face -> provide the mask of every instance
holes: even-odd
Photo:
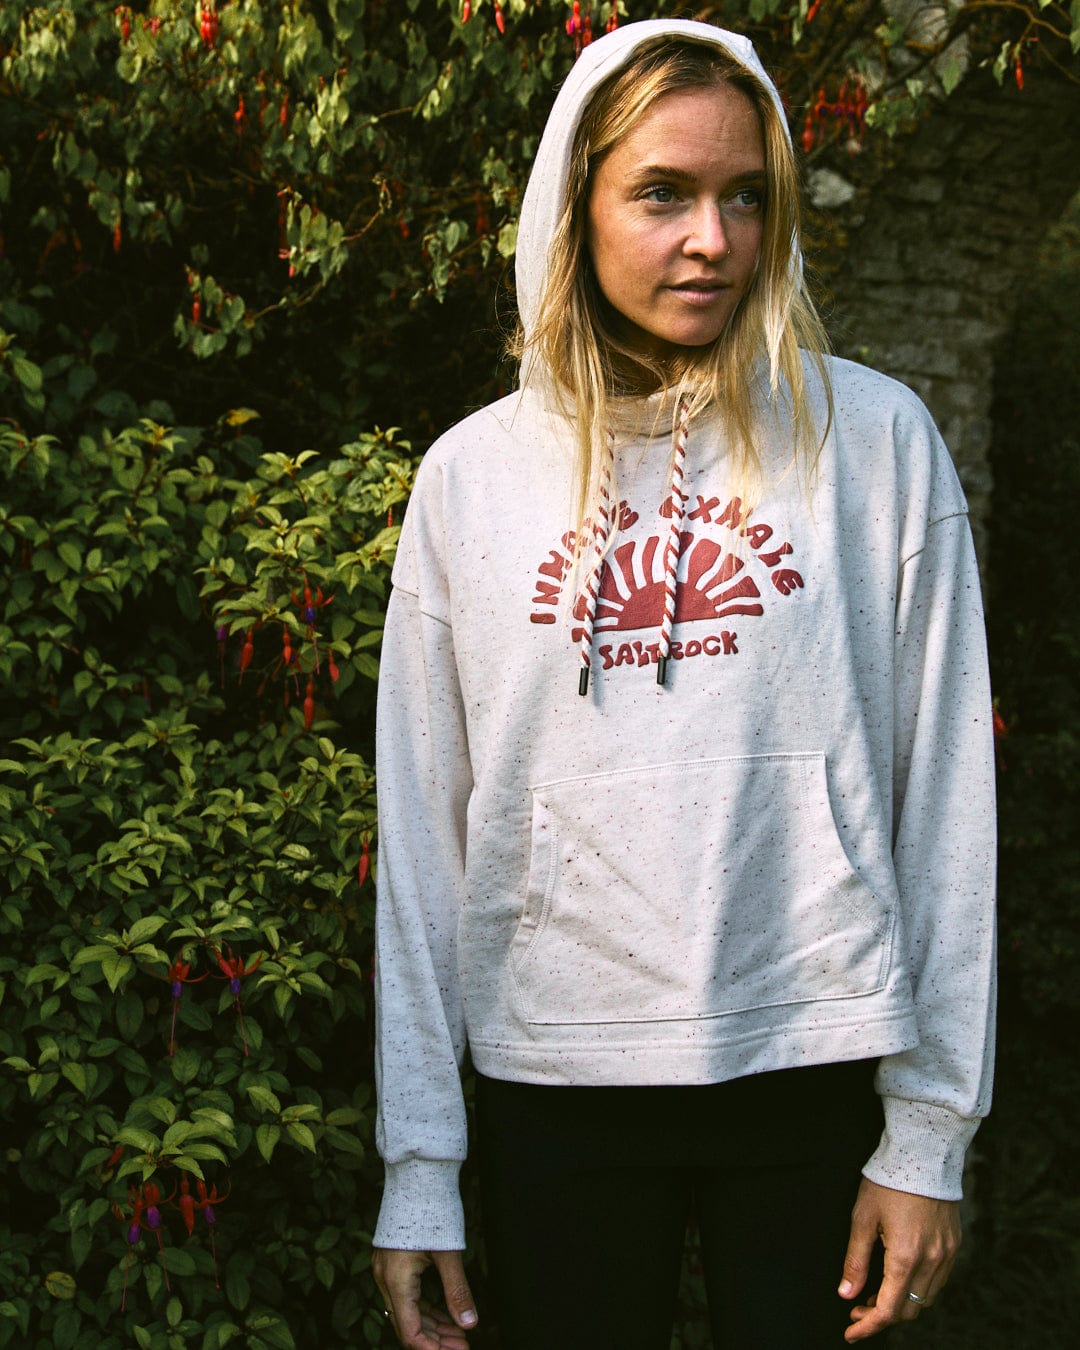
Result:
[[[665,94],[605,156],[596,172],[588,205],[587,243],[601,291],[616,313],[617,335],[636,351],[662,361],[682,348],[709,345],[722,333],[754,278],[761,244],[766,176],[763,138],[758,113],[747,95],[729,84]]]

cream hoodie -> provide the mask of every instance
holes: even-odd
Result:
[[[379,691],[378,1144],[387,1172],[376,1245],[423,1250],[465,1246],[457,1174],[467,1146],[459,1067],[467,1045],[478,1070],[498,1078],[549,1084],[689,1084],[814,1063],[876,1057],[887,1128],[863,1172],[885,1186],[943,1198],[958,1197],[964,1151],[988,1105],[993,1007],[993,770],[990,704],[978,578],[962,493],[947,453],[922,403],[901,385],[859,366],[831,360],[836,415],[810,496],[790,468],[791,436],[782,410],[773,410],[774,440],[762,449],[768,484],[749,517],[729,486],[727,446],[716,424],[695,419],[687,442],[673,648],[665,685],[654,678],[672,500],[667,437],[644,433],[618,443],[619,529],[597,594],[588,696],[577,695],[581,606],[563,595],[571,556],[572,445],[568,425],[545,405],[535,370],[523,390],[459,422],[425,456],[403,529],[387,623]],[[586,48],[552,110],[526,195],[519,237],[518,296],[525,324],[533,322],[575,126],[592,90],[646,38],[670,31],[724,47],[767,82],[748,42],[703,24],[661,21],[629,25]],[[671,426],[662,409],[642,425]]]

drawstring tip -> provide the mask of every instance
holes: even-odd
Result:
[[[658,657],[657,674],[657,684],[664,687],[666,680],[666,672],[669,658],[665,656]]]
[[[578,692],[580,696],[587,696],[589,680],[589,667],[582,667],[579,676]]]

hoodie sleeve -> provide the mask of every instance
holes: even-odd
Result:
[[[376,1078],[378,1094],[377,1145],[385,1163],[386,1181],[374,1245],[407,1250],[453,1250],[466,1246],[457,1175],[466,1153],[467,1132],[459,1069],[466,1043],[457,967],[457,925],[464,887],[465,812],[472,784],[464,715],[450,626],[422,609],[420,598],[398,584],[389,604],[380,671],[377,738],[379,849],[376,949]]]
[[[945,1199],[960,1198],[964,1152],[989,1106],[994,1022],[994,890],[995,844],[992,716],[979,579],[967,515],[950,465],[954,506],[927,525],[919,547],[901,562],[897,602],[895,648],[895,869],[904,913],[908,959],[919,1029],[917,1048],[881,1059],[876,1081],[886,1114],[882,1142],[863,1170],[869,1179],[894,1189]]]

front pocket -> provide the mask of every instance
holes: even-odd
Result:
[[[511,963],[526,1019],[541,1024],[619,1023],[708,1018],[767,1006],[852,997],[881,988],[887,966],[893,907],[874,895],[852,867],[840,842],[829,803],[824,754],[798,753],[715,759],[627,769],[534,786],[533,790],[532,857],[526,906],[514,941]]]

